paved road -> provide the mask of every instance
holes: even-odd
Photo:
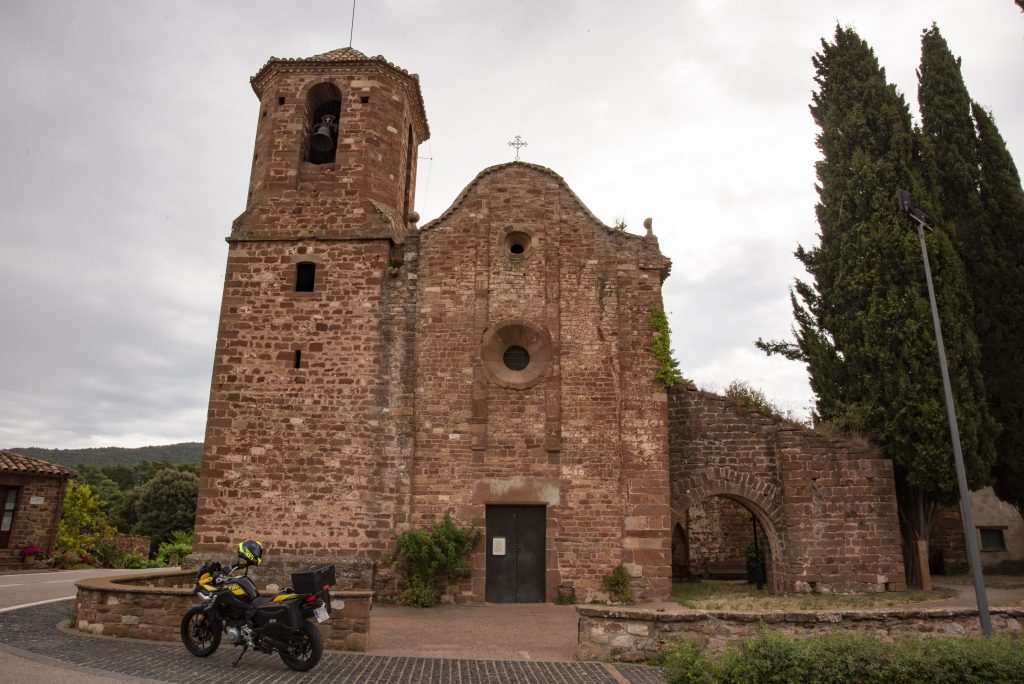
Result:
[[[125,570],[92,569],[88,570],[42,571],[8,574],[0,574],[0,611],[22,605],[39,602],[74,597],[76,593],[74,582],[92,577],[159,572],[162,570]],[[178,568],[171,568],[167,571],[173,571]]]
[[[373,655],[327,651],[319,665],[311,673],[296,673],[287,669],[278,657],[248,652],[237,668],[231,665],[239,650],[223,647],[207,659],[194,658],[181,645],[87,636],[55,627],[71,611],[71,600],[0,613],[0,651],[5,665],[0,669],[0,682],[24,682],[15,668],[23,666],[35,682],[68,681],[106,682],[103,678],[89,680],[85,677],[100,675],[123,681],[193,682],[205,684],[230,683],[354,682],[377,684],[432,682],[470,684],[496,684],[526,682],[543,684],[654,684],[661,682],[661,670],[652,667],[620,664],[429,658]]]

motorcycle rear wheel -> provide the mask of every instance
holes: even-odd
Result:
[[[321,659],[323,651],[323,645],[322,638],[317,628],[309,622],[303,621],[299,629],[288,636],[287,641],[289,645],[287,650],[278,651],[282,661],[291,669],[297,671],[307,671],[313,668]]]
[[[181,620],[181,640],[189,652],[198,657],[207,657],[216,651],[220,644],[222,636],[222,630],[219,621],[209,619],[200,607],[196,607],[189,610]]]

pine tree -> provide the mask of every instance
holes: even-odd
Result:
[[[1024,514],[1024,348],[1024,196],[1020,176],[991,116],[980,105],[972,104],[972,111],[977,127],[981,172],[980,195],[989,237],[992,243],[991,253],[998,271],[998,280],[984,284],[990,288],[989,308],[978,313],[976,327],[983,344],[983,368],[993,413],[1004,427],[997,441],[997,457],[993,472],[993,486],[999,497],[1013,504]]]
[[[978,348],[971,326],[971,304],[964,280],[963,268],[939,211],[934,157],[928,141],[914,129],[907,104],[886,77],[871,48],[853,30],[837,27],[833,43],[822,41],[822,51],[813,58],[818,88],[810,110],[821,131],[816,140],[823,157],[816,165],[819,199],[816,211],[820,229],[820,244],[810,249],[798,248],[796,254],[813,280],[796,282],[793,295],[796,343],[757,341],[760,349],[805,361],[816,398],[816,419],[868,437],[894,462],[903,531],[928,537],[930,512],[936,503],[954,500],[957,489],[936,349],[918,239],[910,220],[896,209],[895,190],[908,188],[918,205],[936,220],[936,230],[927,237],[969,481],[976,487],[986,483],[993,456],[989,417],[978,367]]]

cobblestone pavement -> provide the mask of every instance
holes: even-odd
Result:
[[[180,644],[150,643],[133,640],[96,638],[58,630],[57,623],[69,617],[74,604],[71,600],[0,613],[0,643],[75,665],[127,677],[177,683],[193,682],[206,684],[246,682],[284,684],[289,682],[318,683],[338,682],[383,683],[478,683],[497,684],[509,682],[594,684],[654,684],[662,681],[660,669],[647,666],[585,662],[549,662],[454,659],[368,655],[328,651],[316,668],[308,673],[291,672],[277,657],[259,653],[247,653],[236,668],[231,665],[240,650],[224,645],[213,655],[204,659],[192,657]]]

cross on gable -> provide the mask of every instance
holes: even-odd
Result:
[[[508,142],[508,145],[515,148],[516,152],[515,160],[518,161],[519,157],[520,148],[528,146],[528,144],[526,141],[522,140],[520,135],[516,135],[513,141]]]

